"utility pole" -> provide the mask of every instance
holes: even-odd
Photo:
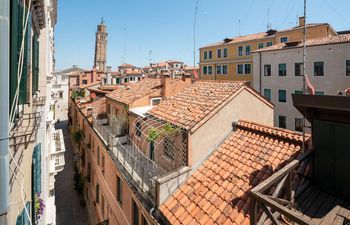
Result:
[[[10,38],[9,31],[10,21],[9,17],[10,1],[8,0],[0,0],[0,66],[0,99],[2,111],[0,115],[0,181],[0,224],[7,225],[7,215],[9,208],[9,142],[9,138],[8,140],[9,132],[9,52],[9,36]]]
[[[306,54],[306,37],[307,33],[306,24],[306,7],[307,5],[306,0],[304,0],[304,21],[303,38],[303,92],[305,95],[306,91]],[[306,121],[305,116],[303,116],[303,120],[302,137],[303,139],[302,150],[303,154],[305,151],[305,137]]]

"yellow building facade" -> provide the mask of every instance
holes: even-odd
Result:
[[[255,50],[283,42],[298,42],[303,40],[304,17],[299,17],[299,26],[284,30],[278,31],[274,30],[243,36],[239,36],[232,38],[227,38],[220,42],[208,45],[200,48],[200,79],[207,80],[232,80],[253,82],[253,58],[251,52]],[[338,33],[327,23],[318,23],[316,24],[307,24],[307,39],[334,36]]]

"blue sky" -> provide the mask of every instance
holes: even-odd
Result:
[[[58,22],[55,33],[56,37],[56,70],[63,69],[76,64],[83,68],[88,69],[92,68],[94,57],[94,45],[96,26],[103,17],[106,22],[108,33],[107,64],[115,68],[122,63],[124,58],[124,62],[140,66],[144,66],[149,63],[149,51],[152,51],[152,62],[170,59],[176,59],[184,61],[187,65],[193,65],[193,23],[196,0],[58,0]],[[197,20],[196,44],[197,48],[229,37],[265,31],[267,23],[267,12],[270,8],[270,22],[273,29],[283,29],[296,24],[298,16],[303,15],[303,0],[199,0]],[[337,30],[350,30],[350,0],[308,0],[308,22],[328,22]]]

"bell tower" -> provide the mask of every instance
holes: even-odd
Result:
[[[106,30],[106,26],[104,23],[104,21],[102,17],[101,23],[97,25],[96,39],[95,42],[95,52],[94,65],[98,71],[106,72],[106,60],[107,42],[107,38],[108,34]]]

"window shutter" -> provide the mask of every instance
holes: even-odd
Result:
[[[32,59],[33,63],[32,64],[32,94],[34,94],[34,92],[38,90],[39,74],[39,44],[37,34],[34,33],[33,40],[33,44]]]
[[[41,144],[39,144],[34,147],[34,149],[32,158],[33,168],[33,178],[32,176],[33,184],[33,194],[41,192]]]
[[[17,85],[17,71],[18,67],[19,49],[19,39],[20,35],[19,26],[22,20],[19,20],[19,12],[20,4],[18,0],[11,1],[10,28],[10,108],[12,104],[13,103],[16,91]]]

